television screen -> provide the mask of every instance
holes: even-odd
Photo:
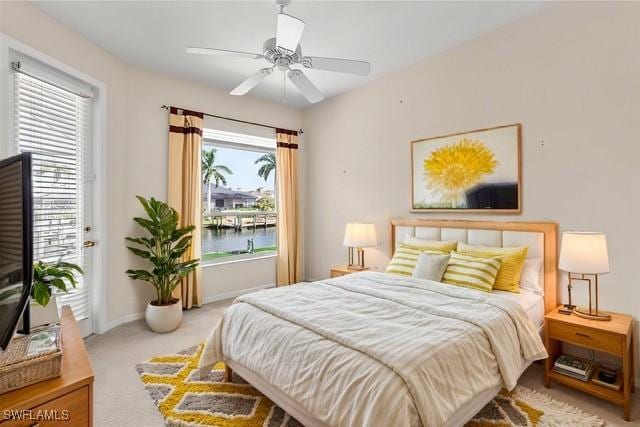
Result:
[[[33,273],[32,246],[32,198],[31,175],[31,153],[25,153],[0,161],[0,349],[5,350],[15,332],[19,320],[29,300]]]

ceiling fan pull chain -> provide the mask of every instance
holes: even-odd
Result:
[[[287,103],[286,92],[286,73],[283,73],[283,103],[285,104]]]

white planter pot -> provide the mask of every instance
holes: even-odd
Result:
[[[152,331],[159,333],[169,332],[175,330],[181,323],[183,314],[181,301],[177,300],[173,305],[161,306],[152,305],[152,302],[148,303],[145,313],[145,319],[147,324]]]
[[[57,303],[55,298],[53,295],[46,306],[42,306],[33,299],[30,300],[30,326],[33,328],[39,326],[52,324],[60,321]]]

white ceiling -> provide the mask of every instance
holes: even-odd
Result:
[[[40,1],[36,3],[43,11],[77,31],[93,42],[130,63],[206,84],[228,91],[257,70],[267,65],[267,61],[190,55],[185,53],[185,47],[191,45],[262,53],[262,44],[267,38],[274,37],[277,9],[273,1],[224,1],[202,2],[170,1],[143,2],[139,1]],[[354,76],[317,70],[305,70],[308,76],[327,98],[362,85],[387,73],[401,68],[460,44],[481,34],[519,19],[544,7],[541,2],[429,2],[371,1],[359,2],[299,1],[293,0],[286,12],[305,21],[306,27],[300,43],[305,55],[367,60],[373,65],[369,77]],[[283,73],[275,72],[250,94],[278,102],[283,102]],[[287,88],[288,105],[304,109],[310,104],[288,83]]]

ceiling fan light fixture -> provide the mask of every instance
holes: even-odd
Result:
[[[277,19],[276,37],[268,39],[264,42],[262,54],[247,52],[197,47],[190,47],[186,49],[187,53],[204,55],[225,56],[231,56],[254,59],[264,59],[273,66],[259,70],[241,83],[229,93],[238,96],[246,94],[272,73],[276,69],[283,72],[283,77],[285,84],[283,88],[284,102],[286,102],[286,79],[288,78],[291,82],[310,103],[315,103],[323,100],[324,96],[304,73],[299,69],[290,67],[298,65],[308,69],[322,70],[357,75],[368,75],[370,71],[370,63],[363,61],[324,57],[302,56],[302,49],[299,43],[305,24],[301,19],[285,14],[284,10],[291,0],[275,0],[279,12]]]

